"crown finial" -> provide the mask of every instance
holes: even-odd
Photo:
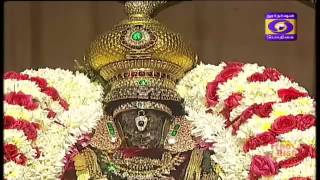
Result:
[[[162,9],[171,5],[173,3],[171,3],[167,1],[127,1],[123,4],[125,5],[125,10],[130,19],[130,17],[153,17]]]

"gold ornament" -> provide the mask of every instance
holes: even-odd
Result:
[[[91,146],[101,150],[106,150],[104,151],[112,152],[120,147],[121,143],[121,139],[118,132],[115,124],[112,117],[110,116],[105,116],[105,117],[98,121],[96,130],[95,131],[94,135],[91,140],[90,143]]]
[[[169,105],[171,109],[176,108],[181,109],[182,98],[175,92],[175,83],[182,78],[185,73],[193,68],[197,62],[197,56],[192,50],[189,44],[184,42],[179,34],[173,32],[156,20],[152,18],[158,11],[170,5],[170,2],[164,1],[124,1],[126,11],[128,15],[128,19],[124,20],[118,24],[110,31],[105,34],[98,37],[89,47],[86,56],[86,61],[94,71],[98,73],[108,84],[110,88],[105,100],[107,109],[112,113],[114,102],[125,100],[143,99],[146,100],[159,100],[166,101]]]
[[[169,114],[170,115],[172,115],[172,112],[170,108],[163,104],[157,102],[149,101],[133,101],[131,102],[127,102],[129,103],[122,104],[116,108],[113,112],[113,117],[115,117],[119,114],[126,111],[133,110],[137,110],[142,109],[146,110],[147,109],[151,109],[165,112]]]
[[[183,152],[194,149],[196,146],[195,147],[195,142],[192,137],[191,135],[192,125],[184,118],[186,117],[176,117],[170,127],[169,133],[166,137],[164,144],[164,148],[170,151],[175,152]]]
[[[176,169],[176,167],[183,163],[185,159],[180,153],[164,152],[161,159],[154,159],[146,157],[142,157],[124,158],[121,154],[117,153],[110,155],[106,152],[103,152],[102,158],[102,162],[108,164],[108,170],[112,173],[123,178],[134,179],[143,179],[168,178],[171,171]]]
[[[185,174],[184,180],[200,180],[201,176],[201,165],[203,157],[203,151],[199,149],[195,148],[192,152],[190,160],[186,171],[186,176]]]
[[[140,55],[149,55],[150,59],[177,65],[180,69],[179,71],[180,77],[186,71],[190,70],[196,62],[196,55],[191,49],[189,44],[185,43],[180,35],[171,31],[165,26],[160,23],[156,20],[151,18],[154,13],[165,6],[169,2],[163,1],[127,1],[125,4],[125,8],[129,18],[117,25],[109,32],[97,38],[91,45],[88,52],[88,56],[90,64],[96,71],[100,71],[102,76],[107,80],[118,73],[123,71],[123,69],[118,69],[116,66],[118,62],[124,61],[128,60],[127,55],[129,54],[138,56],[134,61],[138,61],[145,58],[139,58]],[[157,66],[162,64],[154,63],[148,63],[152,66],[151,69],[158,69],[166,73],[167,69]],[[114,67],[113,72],[109,71],[110,67]]]
[[[77,174],[78,179],[87,178],[88,176],[91,178],[98,178],[102,176],[101,170],[97,162],[97,159],[96,155],[92,149],[86,148],[74,157],[74,163],[76,171],[76,176]]]

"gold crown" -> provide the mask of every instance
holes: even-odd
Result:
[[[108,81],[129,69],[147,69],[168,74],[177,79],[181,78],[185,72],[193,68],[197,61],[196,55],[195,54],[187,43],[183,42],[182,37],[178,34],[169,30],[168,28],[152,18],[157,11],[169,5],[167,1],[128,1],[124,3],[129,18],[116,25],[112,30],[98,37],[91,45],[88,50],[87,57],[92,68],[100,73],[103,78]]]
[[[139,100],[157,100],[161,101],[172,108],[180,107],[182,100],[175,91],[175,85],[176,81],[183,77],[184,74],[195,66],[197,62],[197,57],[188,44],[183,41],[180,35],[171,31],[152,17],[160,10],[175,3],[164,1],[124,1],[125,7],[128,19],[124,20],[117,25],[110,31],[105,34],[100,36],[92,43],[87,52],[86,59],[93,70],[99,73],[107,83],[111,85],[110,90],[105,99],[110,114],[120,103],[130,99],[134,101]]]

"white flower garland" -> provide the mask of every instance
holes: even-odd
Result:
[[[256,115],[254,115],[250,118],[247,121],[247,122],[242,125],[237,132],[237,138],[245,139],[251,136],[254,136],[263,132],[264,132],[269,129],[274,120],[282,116],[288,115],[309,114],[315,115],[314,100],[313,100],[309,97],[302,97],[288,102],[282,103],[276,103],[272,105],[272,112],[270,113],[270,117],[262,118]]]
[[[40,77],[45,79],[50,87],[54,87],[62,98],[69,104],[68,110],[63,109],[58,101],[53,101],[51,97],[41,92],[40,87],[34,82],[27,80],[6,79],[4,82],[5,84],[4,93],[17,92],[21,91],[25,94],[30,95],[39,101],[40,105],[36,110],[28,110],[21,106],[17,105],[12,105],[4,102],[4,109],[5,115],[13,116],[16,120],[21,119],[31,122],[35,122],[40,124],[40,129],[36,140],[32,142],[27,140],[25,136],[21,130],[9,129],[5,131],[5,142],[15,144],[19,150],[26,154],[28,158],[26,166],[20,165],[10,160],[4,164],[5,170],[5,174],[6,179],[58,179],[61,174],[64,167],[63,159],[71,148],[76,142],[81,135],[91,132],[94,127],[103,114],[102,101],[103,93],[103,89],[99,84],[93,83],[83,74],[78,72],[74,73],[70,71],[59,69],[53,69],[46,68],[37,70],[27,70],[22,73],[27,74],[31,77]],[[32,147],[39,147],[42,155],[38,158],[32,158],[30,154],[34,155],[35,151]],[[52,110],[57,114],[54,118],[47,118],[48,108]],[[29,147],[30,150],[25,150]]]
[[[208,109],[206,106],[206,87],[208,83],[213,81],[226,65],[224,62],[217,66],[200,64],[186,75],[177,85],[177,91],[185,100],[186,110],[188,114],[187,118],[194,126],[192,133],[196,136],[200,136],[209,142],[214,142],[213,147],[215,153],[210,157],[221,166],[224,172],[221,176],[224,179],[248,179],[251,160],[254,155],[259,155],[274,154],[276,146],[280,146],[281,143],[269,144],[265,146],[259,146],[254,150],[244,153],[242,148],[245,141],[251,136],[267,131],[276,118],[285,115],[310,114],[314,115],[315,111],[314,100],[309,97],[301,97],[288,102],[282,103],[277,93],[278,90],[292,87],[303,93],[307,91],[296,83],[290,81],[287,77],[280,75],[279,80],[275,81],[267,80],[263,82],[248,82],[247,78],[256,73],[263,73],[265,67],[258,66],[257,64],[244,64],[240,73],[236,76],[223,83],[219,84],[217,89],[218,101],[215,107],[210,107],[212,113],[205,113]],[[218,113],[223,109],[225,100],[234,93],[241,93],[243,98],[239,101],[239,105],[230,112],[230,120],[232,121],[237,117],[247,108],[256,103],[277,102],[271,106],[273,109],[268,118],[262,118],[254,114],[253,116],[240,126],[236,136],[231,135],[231,129],[225,129],[224,118]],[[296,130],[283,134],[279,135],[284,142],[290,143],[293,149],[298,147],[302,143],[314,145],[315,141],[315,126],[304,131]],[[282,173],[288,171],[281,169],[281,173],[275,176],[276,179],[288,179],[291,177],[295,177],[293,173]],[[289,158],[283,156],[274,157],[277,161]],[[301,170],[308,165],[301,165],[293,167]],[[307,177],[315,177],[314,173],[306,173]],[[314,172],[315,166],[310,165],[309,169]]]

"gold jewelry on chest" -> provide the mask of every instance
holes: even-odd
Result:
[[[102,162],[106,166],[105,170],[109,171],[111,173],[121,177],[130,179],[133,178],[147,179],[152,178],[168,178],[171,171],[176,170],[176,167],[180,165],[184,162],[185,158],[180,153],[164,152],[161,159],[155,159],[147,157],[141,157],[125,158],[121,155],[119,153],[115,153],[111,155],[106,152],[102,152]]]

